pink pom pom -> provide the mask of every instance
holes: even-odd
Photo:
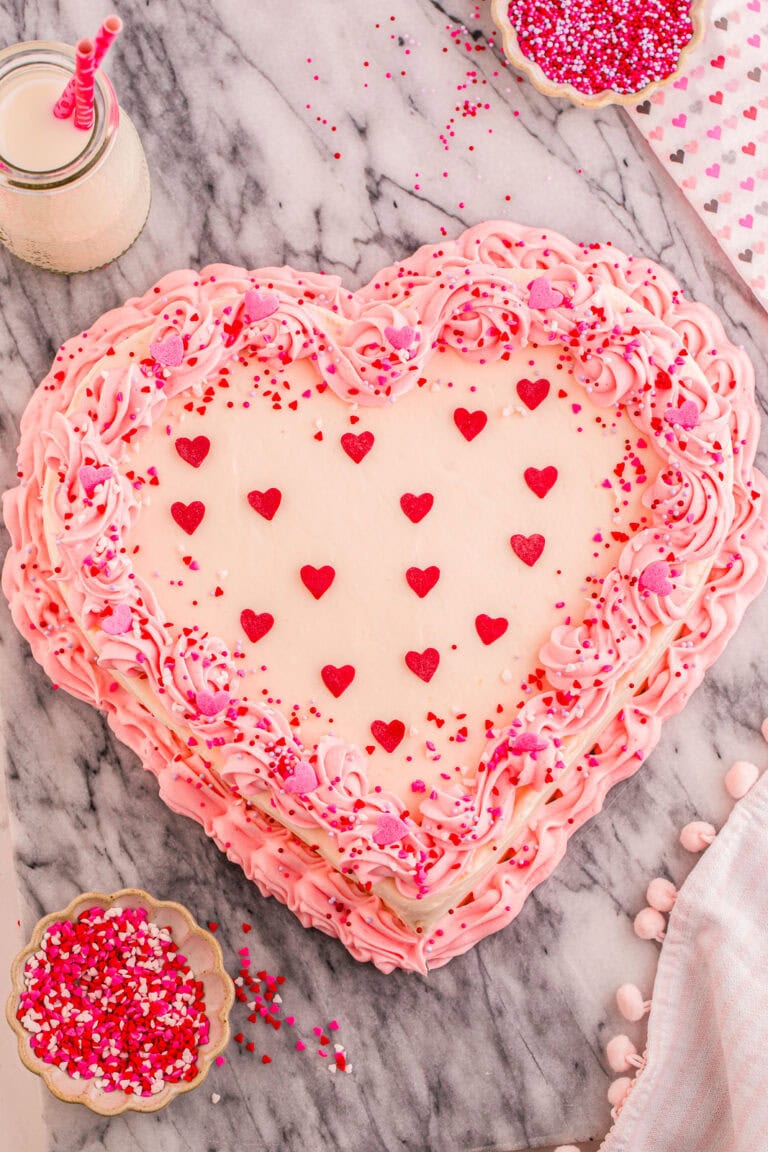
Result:
[[[609,1103],[615,1108],[621,1106],[624,1102],[633,1084],[633,1079],[626,1077],[622,1077],[612,1082],[607,1093]]]
[[[634,932],[640,939],[661,941],[665,938],[666,922],[661,912],[651,907],[646,907],[635,916],[634,923]]]
[[[677,898],[677,890],[673,882],[661,877],[654,879],[649,883],[646,894],[647,901],[650,907],[666,913],[670,911],[674,905]]]
[[[637,1057],[636,1047],[626,1035],[620,1034],[610,1040],[606,1048],[606,1056],[610,1067],[612,1071],[619,1073],[628,1071],[632,1065],[631,1057]]]
[[[716,829],[709,822],[695,821],[685,825],[680,834],[680,843],[687,850],[691,852],[701,852],[713,842],[716,836]]]
[[[728,771],[724,779],[726,790],[736,800],[742,799],[753,786],[759,777],[759,770],[753,763],[746,761],[736,761]]]
[[[634,984],[628,983],[621,986],[617,991],[616,1000],[619,1011],[625,1019],[634,1022],[639,1021],[650,1009],[652,1001],[644,1001],[640,990]]]

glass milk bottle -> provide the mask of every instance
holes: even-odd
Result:
[[[19,44],[0,51],[0,239],[13,254],[32,264],[61,273],[80,272],[105,265],[125,251],[139,235],[146,221],[150,202],[150,181],[144,152],[132,122],[119,107],[112,85],[102,70],[96,71],[93,129],[76,129],[73,117],[61,120],[53,116],[53,107],[74,72],[74,51],[66,45],[39,41]]]

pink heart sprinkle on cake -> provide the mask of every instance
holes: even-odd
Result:
[[[259,885],[381,969],[427,970],[506,925],[561,857],[572,832],[600,810],[608,787],[635,771],[729,637],[765,577],[764,479],[754,469],[757,422],[750,365],[706,307],[686,301],[667,272],[605,246],[576,247],[560,235],[488,223],[380,272],[368,286],[351,293],[335,277],[275,268],[252,272],[226,265],[175,273],[62,348],[24,416],[18,487],[5,496],[4,513],[12,540],[2,579],[16,622],[55,682],[106,709],[115,732],[142,755],[169,805],[195,818]]]

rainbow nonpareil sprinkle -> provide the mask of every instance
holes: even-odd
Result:
[[[592,95],[608,90],[621,94],[632,94],[668,77],[676,70],[681,53],[692,38],[691,0],[527,0],[509,0],[508,17],[515,30],[522,53],[540,66],[545,75],[554,83],[571,85],[584,94]]]

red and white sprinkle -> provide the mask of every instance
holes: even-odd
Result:
[[[170,930],[150,921],[145,909],[116,907],[110,909],[92,908],[80,914],[76,921],[56,921],[46,931],[39,950],[27,961],[17,1017],[30,1035],[30,1045],[38,1059],[59,1067],[75,1079],[93,1080],[106,1093],[122,1090],[129,1095],[152,1096],[167,1085],[196,1078],[198,1051],[209,1039],[209,1022],[205,1014],[204,990],[174,943]]]

